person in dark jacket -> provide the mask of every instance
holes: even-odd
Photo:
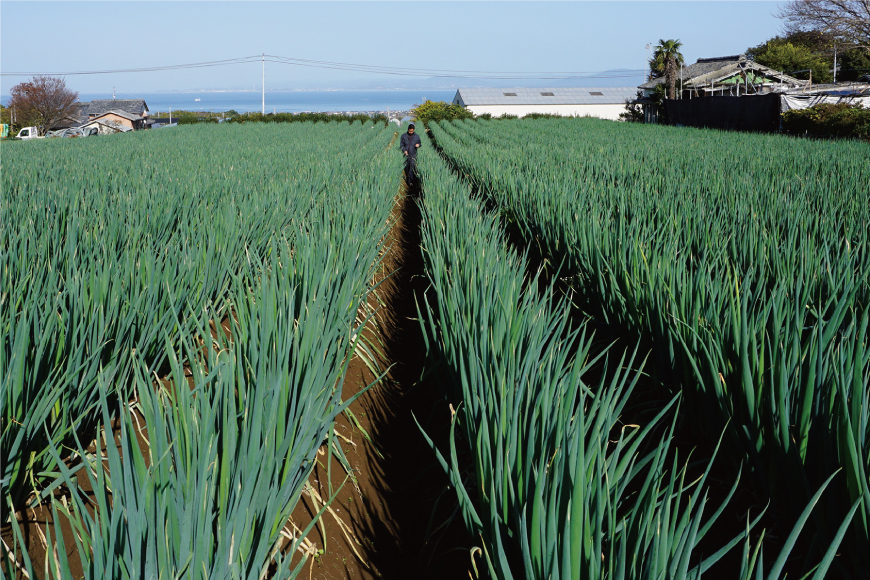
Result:
[[[417,149],[421,146],[420,136],[415,133],[415,124],[410,122],[407,132],[401,136],[400,143],[400,148],[405,158],[405,175],[409,186],[415,186],[417,181],[416,164]]]

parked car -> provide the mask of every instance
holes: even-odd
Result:
[[[17,139],[37,139],[42,138],[38,133],[38,127],[23,127],[16,136]]]

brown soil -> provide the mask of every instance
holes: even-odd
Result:
[[[402,192],[393,211],[394,222],[387,241],[388,250],[380,276],[391,275],[376,290],[382,304],[373,337],[383,345],[386,360],[380,362],[382,368],[391,367],[386,379],[355,400],[350,409],[372,441],[343,415],[336,422],[336,431],[354,443],[341,442],[350,464],[355,471],[356,482],[346,481],[332,506],[334,513],[327,513],[307,538],[325,552],[307,564],[309,577],[321,579],[406,578],[468,578],[471,567],[470,551],[474,542],[465,529],[456,503],[456,494],[414,420],[414,416],[442,451],[447,449],[451,412],[436,374],[425,376],[426,353],[416,309],[426,287],[419,236],[420,212],[415,199]],[[328,470],[323,455],[310,480],[322,498],[329,497],[327,470],[331,472],[334,490],[345,480],[345,471],[334,458]],[[343,388],[347,400],[376,378],[359,358],[353,359]],[[317,508],[305,493],[292,518],[302,529]]]
[[[61,508],[58,508],[59,526],[54,526],[54,516],[50,500],[46,499],[43,503],[35,507],[16,512],[16,519],[33,568],[35,580],[44,578],[48,541],[46,530],[53,534],[59,527],[63,536],[64,546],[71,573],[74,578],[83,578],[84,574],[73,529]],[[14,532],[12,524],[4,524],[0,530],[4,558],[15,545],[16,559],[20,566],[16,578],[27,578],[20,549],[21,545],[14,541]],[[92,517],[95,513],[96,501],[90,480],[84,469],[80,469],[75,474],[76,486],[90,504],[88,508]],[[133,410],[134,430],[129,436],[135,437],[140,450],[147,448],[146,433],[143,416],[137,410]],[[63,506],[73,507],[74,503],[67,486],[63,485],[56,490],[53,495]],[[116,417],[111,426],[115,446],[123,459],[123,452],[120,436],[120,423]],[[77,459],[67,460],[67,465],[72,469],[80,465],[81,461]],[[88,453],[96,453],[96,445],[93,443],[84,450]],[[104,455],[107,442],[104,436],[101,445]],[[149,457],[146,452],[142,454],[147,466]],[[51,536],[56,549],[57,537]]]

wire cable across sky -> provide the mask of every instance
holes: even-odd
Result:
[[[135,73],[167,71],[265,62],[285,65],[368,73],[373,74],[400,76],[450,78],[516,80],[552,80],[594,78],[622,78],[633,77],[645,73],[645,69],[622,69],[614,71],[571,71],[567,72],[545,71],[490,71],[411,68],[336,62],[262,54],[251,56],[195,63],[107,70],[52,72],[0,72],[0,76],[66,76]]]

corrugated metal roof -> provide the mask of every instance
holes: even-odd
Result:
[[[543,104],[562,105],[624,104],[627,99],[635,99],[637,90],[635,87],[599,87],[563,88],[546,88],[464,88],[457,90],[453,102],[466,106],[483,105],[539,105]],[[549,93],[546,97],[543,93]]]

